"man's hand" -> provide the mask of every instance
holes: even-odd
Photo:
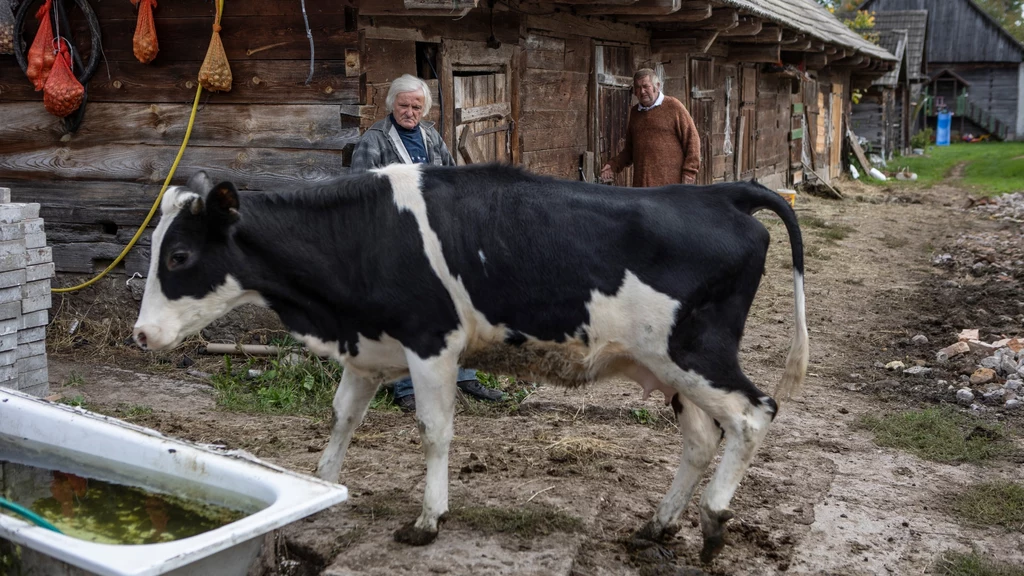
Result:
[[[614,179],[614,173],[610,164],[605,164],[602,168],[600,173],[600,177],[602,181],[609,181]]]
[[[683,179],[683,184],[690,185],[691,185],[695,184],[696,178],[693,176],[684,176]]]

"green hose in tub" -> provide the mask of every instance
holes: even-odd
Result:
[[[26,508],[20,505],[10,501],[0,496],[0,508],[6,509],[24,517],[39,526],[53,531],[61,534],[61,532],[58,528],[37,514]]]

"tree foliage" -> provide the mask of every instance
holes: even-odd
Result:
[[[998,22],[1018,40],[1024,42],[1024,0],[975,0],[975,2]]]
[[[839,20],[852,30],[867,40],[877,44],[879,40],[879,34],[874,31],[875,21],[874,12],[858,10],[861,0],[818,0],[818,2],[831,12],[836,15]],[[1024,0],[1015,0],[1023,3]]]

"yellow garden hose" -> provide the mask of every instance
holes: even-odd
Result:
[[[188,142],[195,118],[202,89],[202,85],[197,83],[197,90],[186,132],[182,144],[159,193],[154,202],[148,214],[136,232],[127,245],[111,264],[96,276],[87,281],[75,286],[64,288],[53,288],[52,293],[66,293],[76,291],[88,287],[102,278],[117,266],[125,257],[135,245],[149,224],[160,205],[163,196],[170,182],[181,159]]]

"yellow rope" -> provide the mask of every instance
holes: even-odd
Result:
[[[131,240],[114,261],[95,277],[78,285],[65,288],[53,288],[52,293],[66,293],[76,291],[88,287],[101,279],[117,266],[125,257],[135,245],[149,224],[160,205],[163,196],[171,180],[180,161],[188,142],[199,103],[202,86],[198,85],[197,90],[185,136],[174,161],[159,193],[146,217]]]
[[[172,178],[181,159],[190,137],[202,91],[202,86],[197,81],[197,89],[185,135],[176,157],[159,193],[146,217],[131,240],[114,261],[95,277],[78,285],[65,288],[55,288],[50,291],[54,293],[66,293],[76,291],[90,286],[105,276],[121,262],[135,245],[152,219],[160,205],[163,196]],[[218,0],[217,23],[223,8],[223,0]]]

